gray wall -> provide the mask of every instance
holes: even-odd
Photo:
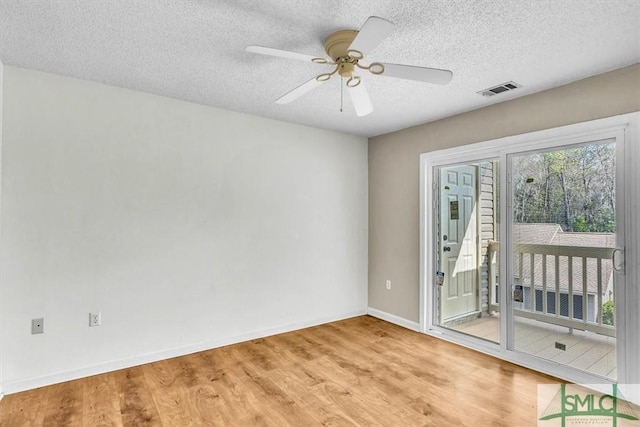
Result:
[[[389,313],[415,322],[419,322],[419,155],[426,152],[612,116],[640,110],[640,63],[629,67],[589,78],[560,87],[408,129],[369,139],[369,307]],[[385,290],[385,279],[391,279],[392,290]]]

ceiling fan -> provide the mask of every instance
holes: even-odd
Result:
[[[346,85],[358,116],[364,116],[374,111],[367,91],[360,77],[355,74],[358,69],[368,71],[372,74],[438,84],[448,84],[454,74],[448,70],[378,62],[373,62],[366,66],[359,62],[392,32],[394,24],[388,20],[374,16],[370,16],[359,31],[351,30],[340,30],[329,35],[326,39],[324,44],[325,50],[330,59],[289,51],[260,46],[246,46],[246,51],[260,54],[323,64],[335,65],[335,69],[328,73],[320,74],[276,100],[276,104],[288,104],[329,80],[336,72],[341,78],[346,79]]]

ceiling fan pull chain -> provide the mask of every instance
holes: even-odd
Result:
[[[344,78],[341,77],[340,82],[340,112],[343,112],[343,100],[344,99],[343,92],[343,88]]]

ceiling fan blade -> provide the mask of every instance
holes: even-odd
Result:
[[[300,60],[308,62],[318,62],[313,60],[315,59],[317,60],[321,58],[313,56],[299,53],[295,52],[260,46],[248,46],[244,49],[248,52],[271,56],[280,57],[288,59]]]
[[[367,20],[349,47],[348,51],[357,51],[361,53],[365,56],[372,50],[393,31],[394,27],[393,23],[385,19],[371,15]]]
[[[318,81],[314,76],[314,78],[299,86],[286,94],[275,101],[278,104],[287,104],[295,100],[324,83],[323,81]]]
[[[453,73],[449,70],[438,69],[414,66],[396,64],[382,63],[384,67],[384,71],[381,75],[385,76],[424,82],[444,85],[451,81]]]
[[[369,114],[373,111],[373,107],[370,98],[366,89],[363,82],[361,80],[358,85],[354,87],[347,87],[357,114],[360,117],[365,116]]]

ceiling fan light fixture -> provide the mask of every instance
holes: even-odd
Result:
[[[319,57],[317,57],[310,60],[314,63],[321,64],[326,64],[328,63],[327,59]]]
[[[333,73],[323,73],[325,74],[321,74],[316,77],[316,80],[320,82],[328,81],[331,77]]]
[[[354,69],[355,71],[354,63],[350,62],[342,61],[338,66],[338,73],[341,77],[346,78],[350,78],[354,76]]]
[[[353,76],[348,79],[346,83],[347,87],[353,88],[357,86],[361,83],[361,78],[357,76]]]
[[[336,66],[336,67],[333,71],[329,73],[325,73],[318,75],[315,79],[319,82],[324,82],[329,80],[332,76],[338,72],[339,68],[339,66]]]
[[[385,69],[384,65],[378,62],[374,62],[369,65],[368,69],[372,74],[377,75],[384,73]]]
[[[364,57],[364,55],[361,51],[351,49],[347,51],[347,55],[352,58],[358,60],[363,59]]]

